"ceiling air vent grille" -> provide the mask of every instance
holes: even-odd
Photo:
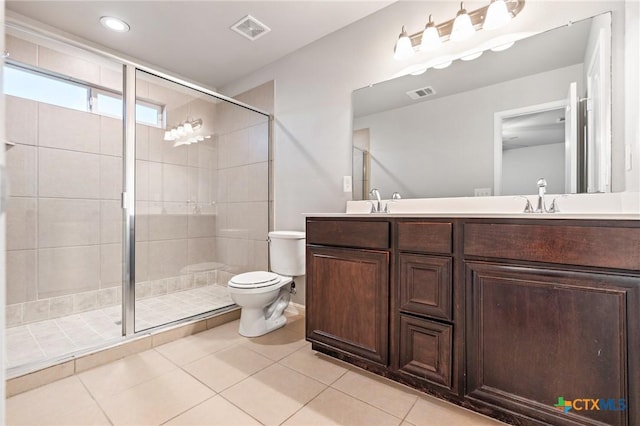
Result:
[[[231,27],[232,30],[253,41],[261,37],[271,31],[269,27],[262,23],[258,20],[250,15],[247,15],[240,20]]]
[[[437,92],[431,86],[427,86],[422,88],[412,90],[405,93],[410,97],[410,98],[415,100],[434,95]]]

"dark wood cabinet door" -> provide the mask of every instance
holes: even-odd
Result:
[[[399,371],[416,379],[423,380],[449,388],[451,387],[452,343],[452,325],[401,315],[400,320],[399,353]]]
[[[442,257],[406,254],[399,254],[399,267],[400,271],[399,284],[400,310],[405,312],[448,320],[452,320],[452,259],[448,257]]]
[[[347,249],[307,246],[306,279],[306,321],[307,339],[313,342],[322,344],[344,353],[361,357],[386,366],[388,362],[389,300],[389,253],[385,251]]]
[[[466,330],[466,397],[526,415],[542,424],[621,425],[633,424],[636,414],[631,413],[637,394],[630,394],[629,369],[637,369],[636,353],[628,356],[630,346],[636,346],[637,340],[630,331],[636,330],[636,325],[627,323],[627,309],[637,308],[639,278],[630,276],[587,273],[476,262],[468,262],[466,266],[467,325]],[[565,412],[557,407],[559,399],[576,402],[575,407]],[[596,409],[592,402],[578,401],[585,399],[607,400],[605,408]],[[624,401],[625,410],[614,410],[621,407],[619,401]]]

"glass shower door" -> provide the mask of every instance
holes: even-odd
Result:
[[[260,267],[266,264],[266,239],[268,223],[268,117],[174,82],[137,70],[136,75],[136,96],[139,101],[162,106],[159,116],[162,121],[156,125],[138,124],[136,128],[135,283],[135,330],[139,331],[207,312],[227,308],[233,305],[226,288],[228,276],[240,270],[248,270],[256,264],[255,259],[260,258]],[[231,141],[225,130],[231,122],[242,128],[242,132],[234,134],[235,140]],[[231,161],[241,173],[231,178],[223,166]],[[229,152],[227,144],[233,142],[236,152]],[[234,199],[235,208],[231,208],[226,199]],[[243,217],[229,219],[229,212]],[[233,232],[228,229],[228,225],[234,226]]]

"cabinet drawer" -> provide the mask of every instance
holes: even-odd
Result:
[[[390,245],[390,226],[389,222],[375,221],[351,221],[329,220],[308,220],[306,227],[306,238],[308,244],[315,244],[337,246],[379,249],[388,249]]]
[[[511,224],[464,224],[464,255],[557,263],[563,264],[640,270],[640,227],[636,228],[582,226]]]
[[[440,257],[419,255],[401,254],[399,258],[400,272],[400,310],[411,313],[439,318],[447,320],[451,320],[452,303],[451,299],[452,277],[452,259],[447,257]]]
[[[397,227],[398,231],[398,246],[399,250],[449,254],[452,250],[452,223],[424,222],[399,222]]]
[[[451,382],[452,326],[401,315],[400,320],[400,333],[399,366],[400,371],[409,375],[450,388]]]

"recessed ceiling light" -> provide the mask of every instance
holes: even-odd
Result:
[[[104,16],[100,18],[100,23],[105,27],[111,30],[118,32],[127,32],[130,30],[130,26],[125,22],[120,19],[113,17],[108,16]]]

